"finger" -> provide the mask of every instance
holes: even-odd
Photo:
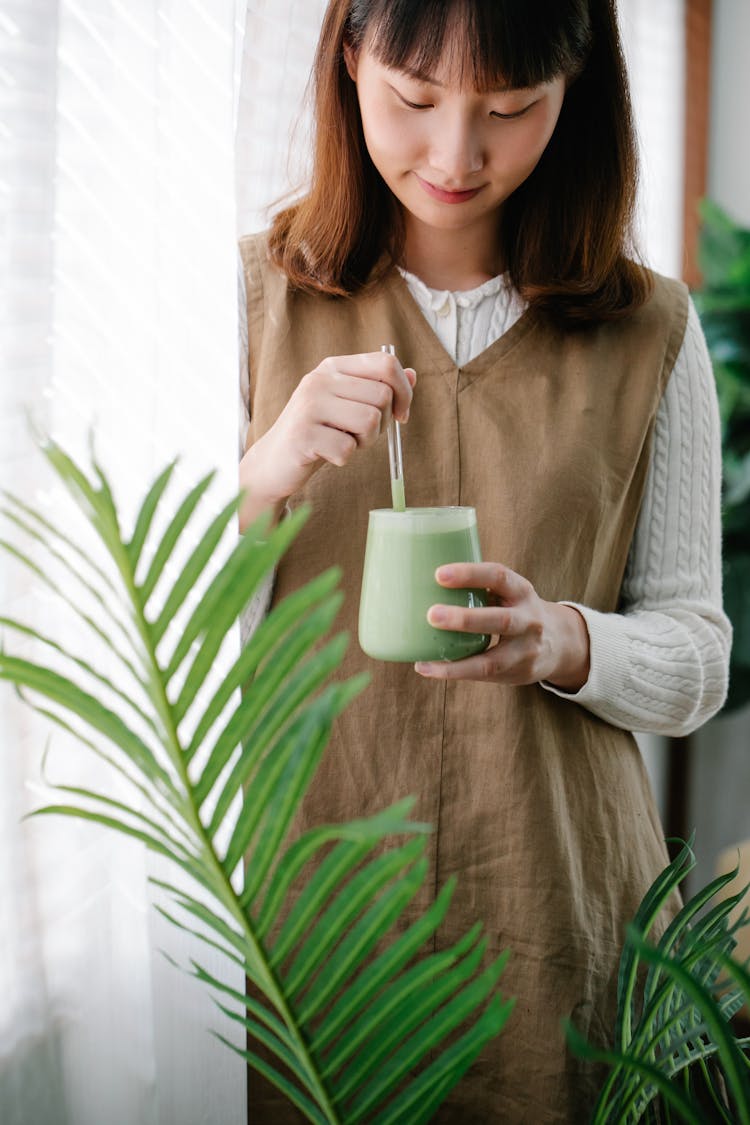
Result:
[[[479,682],[494,682],[517,686],[535,682],[533,663],[520,638],[507,641],[501,638],[500,643],[492,646],[480,654],[452,662],[417,662],[414,669],[425,678],[448,680],[467,680]]]
[[[470,608],[441,604],[430,606],[427,615],[428,622],[435,627],[453,631],[506,636],[520,635],[525,630],[518,614],[505,607]]]
[[[376,407],[387,421],[389,417],[393,401],[393,391],[389,385],[380,381],[346,374],[341,372],[334,372],[330,378],[330,388],[333,395],[340,399],[364,404]]]
[[[397,357],[383,352],[374,352],[347,356],[331,357],[324,362],[330,372],[339,372],[346,375],[352,375],[379,381],[385,383],[391,388],[393,396],[393,416],[401,421],[407,419],[412,396],[412,386]]]
[[[383,413],[375,406],[327,395],[321,405],[320,415],[317,420],[324,425],[352,434],[360,447],[370,444],[379,436],[383,420]]]
[[[496,666],[496,661],[493,653],[499,645],[480,654],[459,660],[442,662],[417,662],[414,666],[417,673],[426,678],[449,680],[469,680],[481,682],[486,682],[494,678]]]
[[[435,573],[436,579],[441,585],[452,588],[482,588],[489,589],[505,602],[515,602],[529,593],[531,586],[527,579],[502,564],[490,562],[480,563],[453,563],[438,568]]]
[[[350,433],[325,425],[316,425],[310,437],[309,445],[311,450],[310,459],[312,461],[319,459],[326,461],[338,467],[342,467],[346,464],[357,447],[356,438]]]

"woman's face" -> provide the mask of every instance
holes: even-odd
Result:
[[[566,79],[561,76],[546,84],[528,89],[502,89],[487,94],[459,87],[443,63],[431,75],[416,75],[382,65],[364,44],[357,55],[346,49],[347,70],[356,84],[366,145],[375,166],[408,215],[429,227],[444,230],[461,230],[496,219],[500,206],[535,168],[554,130],[562,106]]]

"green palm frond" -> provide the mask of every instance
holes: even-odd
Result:
[[[0,648],[0,678],[11,682],[24,700],[113,769],[130,788],[132,804],[85,784],[57,784],[61,799],[31,815],[59,814],[92,821],[138,840],[189,875],[188,888],[152,878],[165,903],[156,907],[163,916],[241,970],[262,998],[242,994],[193,960],[190,974],[214,991],[223,1015],[243,1028],[275,1061],[222,1040],[279,1088],[311,1122],[425,1123],[508,1018],[514,1002],[501,1000],[497,988],[507,953],[482,968],[486,945],[479,923],[450,949],[425,955],[449,907],[456,880],[449,878],[428,910],[387,945],[385,939],[423,884],[427,872],[426,839],[432,826],[409,819],[413,796],[362,820],[313,827],[284,848],[284,842],[326,746],[334,719],[366,685],[366,676],[333,682],[347,638],[325,640],[341,602],[338,571],[325,572],[273,608],[217,685],[211,674],[222,646],[262,581],[281,559],[308,515],[300,509],[272,529],[264,516],[215,563],[237,516],[239,496],[198,529],[197,514],[214,474],[200,480],[165,519],[165,498],[174,484],[175,462],[161,471],[141,504],[129,536],[124,535],[111,487],[92,450],[90,471],[84,471],[57,443],[45,438],[43,452],[98,536],[101,559],[21,500],[4,493],[3,516],[44,557],[40,563],[9,539],[0,544],[67,605],[103,658],[74,651],[63,640],[4,616],[0,630],[48,655],[48,663]],[[390,837],[407,838],[384,852],[381,845]]]
[[[572,1051],[611,1067],[591,1118],[592,1125],[632,1125],[640,1121],[676,1120],[706,1125],[709,1120],[750,1125],[750,1077],[747,1041],[736,1038],[729,1021],[750,995],[750,975],[733,957],[737,930],[748,923],[747,912],[730,925],[728,918],[747,894],[747,888],[711,903],[738,874],[739,867],[714,879],[682,906],[656,943],[648,940],[654,923],[687,873],[695,866],[691,838],[648,890],[626,935],[618,979],[618,1008],[612,1048],[590,1045],[569,1022],[565,1026]],[[712,1103],[710,1120],[705,1114],[705,1099],[695,1095],[696,1082]],[[655,1102],[660,1097],[664,1117],[656,1117]]]

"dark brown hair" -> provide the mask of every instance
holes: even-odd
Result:
[[[554,133],[535,169],[502,205],[500,236],[504,264],[515,287],[530,304],[570,324],[617,318],[642,304],[650,289],[647,272],[632,258],[631,230],[637,179],[636,147],[626,72],[619,36],[614,0],[331,0],[324,19],[313,70],[316,129],[310,192],[274,217],[269,240],[270,255],[296,288],[343,297],[378,279],[403,255],[403,225],[398,205],[371,161],[364,140],[355,86],[347,73],[343,48],[346,41],[356,50],[368,35],[371,50],[382,64],[429,74],[441,57],[446,36],[461,26],[460,80],[484,91],[503,83],[517,88],[532,87],[564,74],[570,81]]]

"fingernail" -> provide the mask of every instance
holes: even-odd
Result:
[[[447,617],[445,610],[438,607],[433,607],[428,612],[428,621],[432,624],[441,624],[445,622]]]
[[[430,663],[417,662],[414,666],[417,673],[424,676],[430,676],[432,673],[432,669]]]
[[[455,572],[450,566],[442,566],[437,569],[436,574],[438,581],[449,581],[453,579]]]

